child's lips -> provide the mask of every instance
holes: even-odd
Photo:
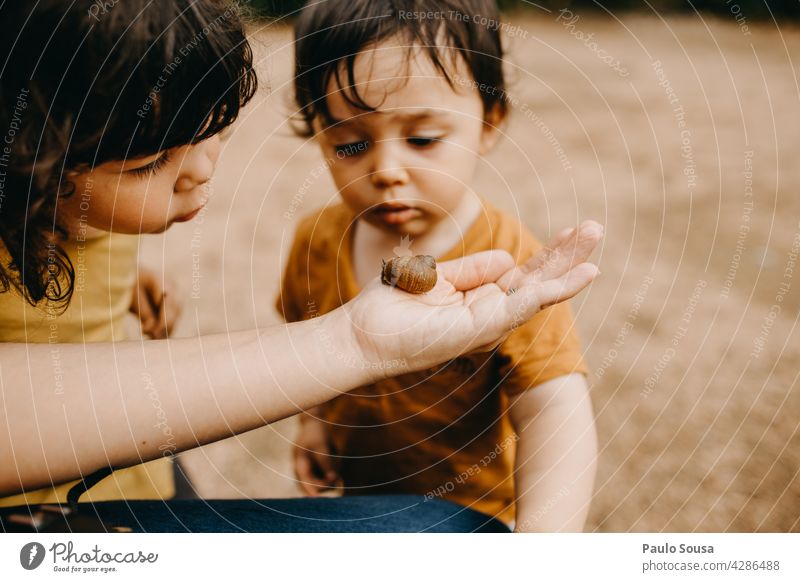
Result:
[[[209,195],[205,194],[201,200],[198,208],[191,212],[185,215],[173,219],[174,222],[185,222],[190,220],[197,216],[203,209],[207,204],[209,199]]]
[[[419,209],[403,205],[389,204],[384,204],[375,208],[372,212],[378,219],[388,224],[397,225],[405,223],[421,215],[421,211]]]
[[[180,217],[175,218],[173,222],[186,222],[196,217],[205,206],[205,202],[204,204],[195,210],[190,213]]]

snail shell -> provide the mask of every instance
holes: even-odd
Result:
[[[394,257],[388,261],[383,261],[381,276],[382,283],[400,288],[410,293],[417,294],[425,293],[433,288],[437,281],[436,263],[434,257],[427,255],[419,255],[415,256]]]

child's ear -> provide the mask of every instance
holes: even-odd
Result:
[[[484,121],[480,143],[480,154],[484,155],[491,151],[497,142],[500,136],[500,128],[504,121],[506,116],[506,109],[500,104],[496,102],[490,110],[484,114]]]

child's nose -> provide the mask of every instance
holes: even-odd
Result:
[[[180,173],[174,187],[176,193],[191,191],[200,185],[209,181],[213,175],[219,153],[219,138],[215,136],[200,143],[187,147],[181,163]]]
[[[373,168],[370,177],[373,184],[380,188],[405,185],[409,180],[409,176],[407,170],[400,162],[397,150],[397,142],[385,141],[374,144],[372,155]]]

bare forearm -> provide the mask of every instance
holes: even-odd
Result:
[[[338,337],[349,328],[337,319],[341,314],[333,313],[310,322],[221,335],[140,343],[36,345],[0,344],[0,384],[2,411],[0,422],[0,495],[73,479],[106,466],[126,466],[172,454],[255,428],[325,401],[373,379],[357,365],[347,337]],[[58,354],[58,375],[54,370],[54,354]]]
[[[516,269],[511,255],[502,251],[490,251],[438,264],[440,279],[433,291],[419,296],[400,293],[375,280],[346,306],[310,321],[262,330],[198,338],[139,343],[85,345],[0,345],[0,495],[66,481],[110,465],[118,467],[139,463],[249,430],[321,403],[359,385],[371,383],[382,376],[427,368],[477,347],[494,345],[509,331],[537,313],[541,307],[571,298],[593,279],[598,269],[583,262],[602,236],[597,224],[587,222],[554,246],[545,257],[534,257],[526,269]],[[498,283],[501,279],[518,290],[511,295]],[[404,367],[386,365],[400,360]]]
[[[542,384],[516,402],[512,409],[512,421],[519,435],[515,468],[517,510],[516,531],[549,532],[575,532],[583,530],[590,505],[596,468],[597,440],[591,403],[583,376],[570,375]]]

